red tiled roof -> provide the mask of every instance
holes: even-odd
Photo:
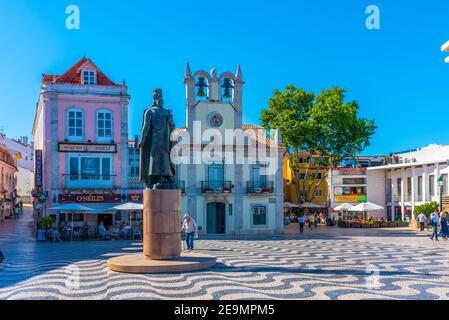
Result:
[[[66,72],[61,75],[47,74],[42,75],[42,84],[48,83],[52,83],[55,78],[57,83],[81,84],[81,72],[80,68],[87,63],[91,63],[95,68],[97,75],[97,85],[114,86],[122,86],[115,83],[106,76],[90,59],[84,57],[81,59],[70,68]]]

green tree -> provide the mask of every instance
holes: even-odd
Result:
[[[439,209],[439,203],[437,202],[429,202],[415,207],[413,214],[416,216],[422,213],[428,217],[429,217],[431,213],[438,209]]]
[[[260,118],[262,125],[268,129],[273,128],[280,129],[284,145],[289,148],[291,169],[297,196],[300,203],[313,201],[315,190],[320,183],[327,179],[328,173],[325,169],[337,166],[344,158],[352,156],[361,152],[369,145],[371,136],[375,133],[376,127],[373,120],[358,117],[359,106],[356,101],[345,102],[345,90],[337,87],[325,90],[316,95],[312,92],[308,92],[293,85],[289,85],[282,91],[275,89],[266,109],[262,110]],[[306,171],[305,177],[311,177],[308,171],[312,168],[325,171],[320,180],[306,179],[303,184],[299,183],[300,161],[299,153],[303,151],[309,152],[308,163],[302,164]]]

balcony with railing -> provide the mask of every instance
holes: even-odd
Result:
[[[144,187],[143,183],[140,182],[140,177],[138,176],[129,176],[128,179],[128,188],[131,189],[143,189]]]
[[[202,181],[201,184],[201,190],[203,194],[220,193],[224,193],[224,194],[228,193],[232,193],[232,182],[230,181]]]
[[[274,185],[273,181],[248,181],[247,184],[247,193],[250,194],[266,194],[273,193],[274,191]]]
[[[404,196],[404,202],[411,202],[412,200],[412,194],[407,194],[407,192]]]
[[[63,187],[69,189],[115,189],[115,179],[116,175],[104,175],[82,174],[64,174],[63,177]]]
[[[386,196],[387,202],[396,202],[396,203],[401,201],[401,195],[399,194],[387,194]]]
[[[416,194],[415,197],[415,202],[424,202],[424,195],[422,194]]]

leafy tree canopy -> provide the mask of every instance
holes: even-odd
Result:
[[[261,124],[268,129],[273,128],[280,129],[283,142],[289,149],[291,154],[290,159],[293,172],[299,173],[298,156],[299,152],[306,151],[310,153],[310,159],[315,155],[320,155],[319,159],[314,159],[313,166],[324,168],[337,166],[344,158],[352,156],[361,152],[370,144],[370,139],[375,132],[376,128],[373,120],[358,117],[359,105],[356,101],[345,102],[345,90],[337,87],[324,90],[317,95],[312,92],[308,92],[293,85],[289,85],[282,91],[275,89],[266,109],[261,111]],[[298,197],[309,192],[297,191]],[[302,198],[303,202],[312,200]],[[316,188],[316,184],[311,184],[312,188]]]
[[[415,207],[414,212],[415,215],[418,215],[422,213],[428,217],[433,212],[438,209],[439,209],[439,203],[437,202],[429,202]]]
[[[335,166],[344,158],[360,153],[369,145],[371,136],[375,133],[376,127],[373,120],[358,117],[359,105],[356,101],[345,102],[345,90],[337,87],[324,90],[316,96],[313,92],[307,92],[290,84],[284,91],[274,90],[273,95],[269,101],[269,107],[261,112],[261,122],[264,127],[281,129],[283,143],[294,152],[307,151],[313,154],[320,154],[324,166]]]

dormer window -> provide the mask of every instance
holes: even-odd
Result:
[[[95,85],[96,83],[96,72],[92,70],[85,70],[82,72],[82,76],[83,84],[86,85]]]

